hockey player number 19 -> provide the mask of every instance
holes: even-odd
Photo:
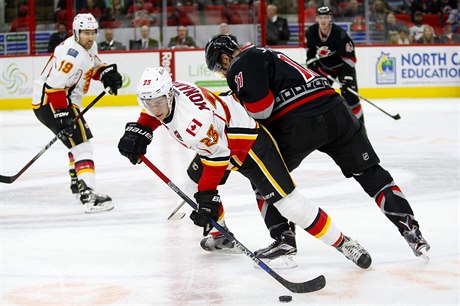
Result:
[[[63,60],[64,61],[61,61],[59,68],[56,70],[61,71],[65,73],[68,73],[73,68],[73,64],[71,62],[67,62]]]

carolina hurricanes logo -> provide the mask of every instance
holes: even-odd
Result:
[[[323,47],[318,48],[317,53],[319,57],[325,57],[329,56],[331,52],[328,47],[329,46],[321,46]]]

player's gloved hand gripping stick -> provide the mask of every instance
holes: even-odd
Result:
[[[257,257],[246,247],[240,243],[237,239],[215,221],[209,217],[210,224],[234,243],[243,253],[254,261],[254,262],[286,288],[292,292],[297,293],[306,293],[320,290],[325,287],[326,282],[325,277],[321,275],[311,280],[300,283],[291,282],[283,278]],[[143,155],[142,154],[139,158],[161,179],[176,193],[195,210],[197,209],[197,204],[193,201],[183,192]]]
[[[40,152],[36,155],[16,174],[12,176],[8,176],[0,175],[0,182],[10,184],[14,182],[18,178],[42,155],[61,137],[66,133],[66,130],[62,130],[56,135],[54,137]],[[73,124],[77,123],[80,118],[91,108],[109,91],[109,88],[106,88],[84,109],[73,119]]]

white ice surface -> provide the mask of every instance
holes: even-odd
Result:
[[[460,101],[452,99],[408,100],[374,100],[378,105],[393,114],[400,113],[402,120],[395,121],[363,101],[368,134],[381,160],[381,165],[389,171],[410,202],[425,237],[431,245],[431,262],[427,263],[414,256],[404,239],[353,179],[345,179],[331,159],[317,152],[308,157],[293,174],[300,191],[321,206],[344,232],[360,242],[372,254],[373,262],[370,270],[362,271],[335,250],[297,229],[298,252],[296,269],[276,271],[288,280],[299,282],[324,274],[328,283],[322,291],[306,294],[292,294],[263,270],[254,268],[251,260],[243,255],[222,255],[207,253],[200,248],[201,230],[186,217],[179,221],[166,221],[167,217],[180,202],[180,198],[143,164],[133,166],[117,152],[117,143],[123,133],[125,122],[137,120],[139,108],[134,107],[94,108],[85,115],[93,131],[98,192],[109,194],[114,199],[115,211],[87,216],[70,193],[66,149],[61,143],[56,143],[42,156],[13,184],[0,184],[1,198],[0,305],[278,305],[278,295],[293,295],[292,305],[455,305],[460,304],[459,291],[459,245]],[[32,111],[2,111],[0,115],[0,174],[14,175],[53,138],[53,134],[38,122]],[[235,172],[220,190],[225,205],[228,225],[237,238],[252,251],[272,242],[257,209],[250,186],[242,175]],[[173,141],[163,132],[158,130],[146,156],[180,187],[185,180],[185,169],[194,154]],[[190,212],[190,208],[184,207],[182,211]]]

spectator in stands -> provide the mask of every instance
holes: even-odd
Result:
[[[409,34],[409,29],[408,31],[407,27],[403,27],[399,33],[399,35],[398,44],[403,45],[407,45],[412,43],[411,38]]]
[[[135,0],[135,2],[128,8],[127,13],[127,18],[132,20],[131,25],[135,27],[145,25],[153,25],[157,21],[156,10],[152,3],[150,1],[140,0]]]
[[[432,44],[439,43],[439,41],[437,37],[435,35],[433,27],[429,25],[425,25],[423,29],[423,33],[420,39],[417,40],[417,43],[420,44]]]
[[[177,27],[177,36],[171,38],[168,44],[168,48],[198,48],[193,38],[189,36],[187,36],[187,27],[182,25],[181,25]]]
[[[452,32],[452,26],[450,23],[446,22],[443,27],[443,32],[439,39],[439,42],[443,44],[453,44],[460,43],[460,35]]]
[[[307,2],[307,6],[304,12],[304,19],[305,23],[313,23],[315,22],[316,14],[316,4],[315,0],[310,0]]]
[[[369,17],[370,21],[374,23],[374,28],[372,29],[376,32],[378,32],[383,33],[384,29],[384,27],[387,11],[385,7],[384,2],[381,0],[374,0],[371,9],[370,15]]]
[[[125,10],[122,0],[112,0],[111,5],[106,8],[103,12],[101,19],[101,26],[104,27],[108,27],[112,28],[117,27],[122,27],[126,25],[127,15],[126,17]]]
[[[440,16],[440,25],[444,25],[453,9],[455,9],[457,6],[458,1],[456,0],[438,0],[436,3],[436,8],[437,14],[441,15]]]
[[[53,33],[50,37],[50,39],[48,45],[48,52],[50,53],[54,52],[55,47],[59,45],[61,43],[68,37],[67,24],[63,22],[59,22],[57,25],[57,32]]]
[[[135,40],[130,49],[137,50],[159,49],[159,43],[157,40],[150,38],[150,27],[147,25],[143,25],[141,28],[141,39],[136,41]]]
[[[399,32],[397,31],[391,30],[387,33],[388,35],[388,40],[389,44],[399,44]]]
[[[403,24],[398,23],[394,14],[390,12],[390,13],[387,14],[385,22],[385,37],[387,38],[391,37],[390,32],[396,32],[399,37],[399,33],[403,27]]]
[[[460,0],[457,4],[457,8],[453,9],[449,15],[449,16],[446,22],[450,23],[452,26],[452,30],[454,33],[458,33],[460,28]]]
[[[266,42],[267,45],[286,45],[289,39],[290,34],[288,26],[287,19],[284,18],[277,15],[277,7],[273,4],[267,5]]]
[[[219,34],[228,35],[232,40],[236,42],[236,44],[239,44],[236,37],[234,35],[230,34],[229,28],[227,23],[221,23],[219,27]]]
[[[15,32],[28,31],[29,29],[29,19],[28,12],[29,10],[27,5],[21,5],[18,10],[18,15],[13,21],[12,20],[10,32]]]
[[[423,34],[424,26],[426,25],[422,24],[423,18],[423,13],[419,11],[418,11],[414,13],[413,21],[414,25],[413,26],[409,28],[411,38],[413,42],[417,42],[421,37]]]
[[[92,14],[98,21],[101,17],[101,12],[100,8],[96,6],[96,4],[94,0],[86,0],[86,4],[85,7],[80,10],[80,13],[88,13]]]
[[[345,17],[349,17],[364,16],[364,10],[357,0],[350,0],[348,3],[347,7],[343,10],[342,16]]]
[[[423,14],[433,14],[437,13],[437,9],[436,7],[435,0],[413,0],[412,4],[411,5],[411,14],[412,20],[414,20],[416,12],[420,12]]]
[[[106,28],[104,32],[105,38],[105,40],[99,43],[98,46],[99,51],[103,51],[122,50],[126,50],[126,47],[120,42],[114,40],[113,29],[110,28]]]

